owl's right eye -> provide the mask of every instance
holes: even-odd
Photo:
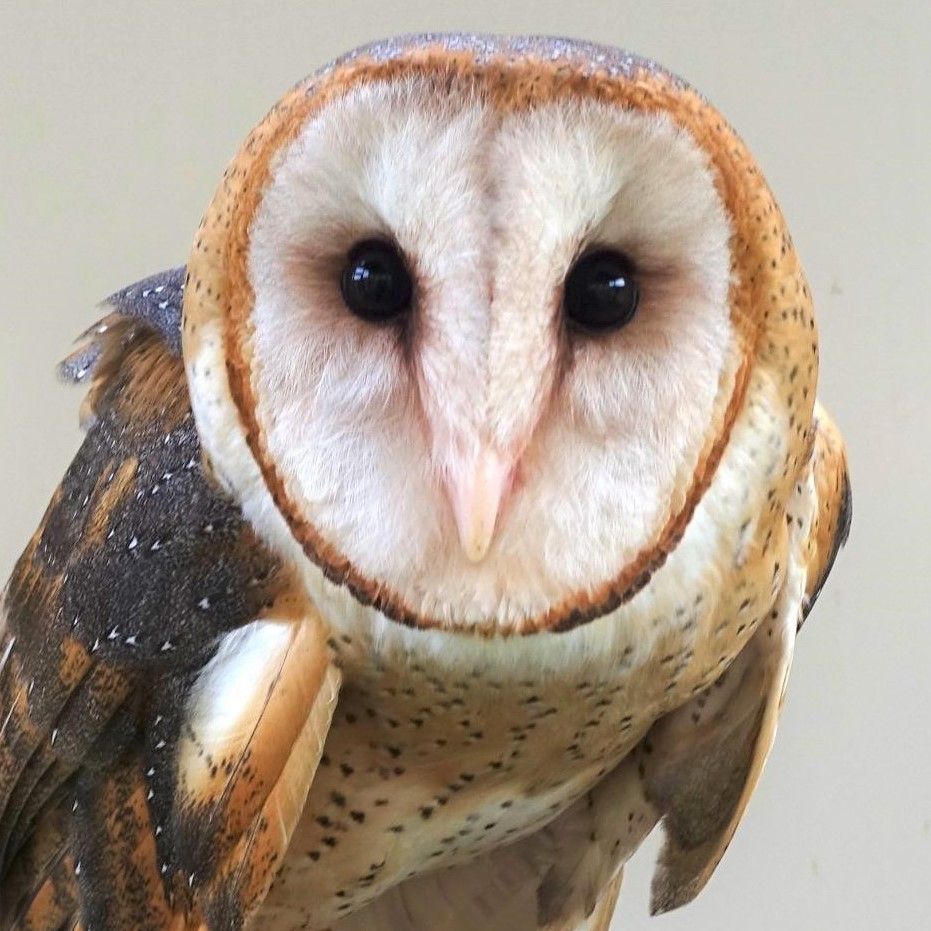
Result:
[[[367,240],[354,245],[349,252],[341,277],[341,290],[344,302],[355,315],[369,322],[387,322],[399,316],[409,309],[411,303],[413,288],[410,275],[403,258],[395,247],[381,240]]]

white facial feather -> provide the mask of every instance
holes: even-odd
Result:
[[[412,608],[428,616],[479,623],[494,617],[503,628],[614,578],[678,508],[706,438],[729,354],[729,225],[705,158],[692,140],[666,120],[590,103],[555,103],[522,113],[499,115],[474,97],[415,79],[399,85],[366,84],[316,114],[278,158],[251,230],[249,268],[253,286],[253,379],[268,450],[303,516],[365,576],[394,590]],[[597,245],[627,252],[638,268],[642,297],[636,318],[618,333],[592,338],[567,333],[561,318],[562,281],[577,255]],[[464,559],[442,481],[445,472],[483,441],[520,454],[519,472],[488,556],[476,566]],[[414,273],[416,298],[410,334],[358,321],[342,304],[338,283],[341,264],[351,244],[375,236],[397,241]]]

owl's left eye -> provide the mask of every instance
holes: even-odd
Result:
[[[564,285],[564,310],[570,322],[589,332],[600,332],[618,329],[630,321],[635,314],[639,303],[639,288],[633,263],[626,255],[613,250],[603,249],[584,254],[569,271]]]
[[[349,252],[341,277],[341,290],[344,301],[349,309],[360,318],[373,322],[386,322],[405,312],[410,306],[412,295],[412,282],[403,258],[395,247],[386,242],[378,240],[366,240],[355,245]]]

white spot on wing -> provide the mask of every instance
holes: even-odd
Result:
[[[266,692],[270,678],[279,667],[292,641],[293,627],[291,622],[264,620],[254,622],[226,635],[221,642],[217,652],[201,673],[191,694],[188,720],[205,744],[225,742],[244,728],[252,729],[257,708],[262,703],[256,698]]]

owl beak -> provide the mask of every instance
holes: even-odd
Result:
[[[448,490],[458,529],[461,545],[466,556],[472,562],[480,562],[488,552],[492,541],[502,501],[508,489],[513,471],[513,464],[504,459],[495,450],[486,448],[480,451],[471,466],[461,470],[450,478]]]

